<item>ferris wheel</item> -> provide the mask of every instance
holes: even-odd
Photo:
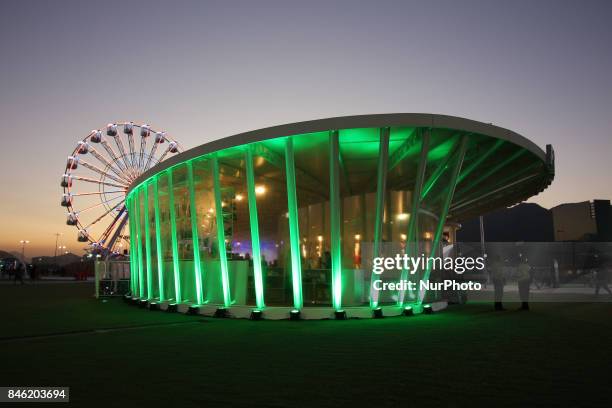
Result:
[[[154,130],[147,124],[138,125],[131,122],[125,123],[109,123],[104,130],[93,130],[79,142],[67,160],[65,170],[60,182],[63,190],[61,205],[68,210],[66,223],[77,228],[77,241],[89,244],[91,253],[111,256],[119,254],[129,247],[128,212],[125,203],[126,193],[131,183],[141,174],[152,166],[162,161],[170,155],[179,152],[180,148],[179,144],[164,132]]]

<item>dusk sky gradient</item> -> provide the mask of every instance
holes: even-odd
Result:
[[[185,148],[244,131],[291,122],[343,115],[400,112],[419,112],[449,114],[491,123],[517,131],[543,148],[550,142],[555,147],[557,171],[552,187],[530,200],[548,208],[560,203],[612,197],[612,2],[608,1],[345,1],[244,1],[163,1],[0,1],[0,122],[2,127],[0,157],[0,250],[18,251],[20,238],[32,240],[27,255],[53,254],[55,233],[63,232],[62,243],[79,255],[83,245],[76,242],[76,229],[66,226],[59,183],[65,161],[79,139],[110,121],[146,122],[178,139]]]

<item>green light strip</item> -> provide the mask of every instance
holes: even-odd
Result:
[[[339,171],[339,136],[338,131],[330,131],[329,136],[329,143],[330,155],[329,159],[330,165],[330,218],[331,240],[332,285],[332,297],[333,307],[337,310],[341,310],[342,300],[342,281],[341,236],[340,190]]]
[[[215,210],[217,226],[218,248],[219,252],[224,302],[225,306],[228,307],[231,305],[231,298],[229,286],[229,279],[225,241],[224,225],[222,203],[220,183],[219,165],[217,155],[214,154],[211,161],[212,167],[214,189],[215,205]]]
[[[453,168],[450,178],[447,192],[442,209],[440,214],[429,257],[435,257],[443,231],[445,223],[453,197],[459,175],[465,155],[468,140],[468,136],[462,136],[459,149],[457,153],[457,160]],[[427,262],[425,272],[422,278],[423,282],[428,282],[431,272],[431,262]],[[421,305],[426,294],[425,291],[420,291],[419,294],[418,304]]]
[[[417,129],[415,128],[409,130],[409,134],[403,143],[389,156],[388,163],[388,172],[389,172],[405,159],[408,154],[411,150],[414,145],[418,142],[417,133]]]
[[[256,199],[254,174],[253,161],[253,154],[249,145],[246,149],[246,161],[245,161],[247,185],[247,194],[249,210],[250,225],[253,261],[256,302],[256,306],[261,309],[265,307],[264,297],[263,278],[261,263],[258,217]]]
[[[457,184],[461,183],[466,177],[473,172],[476,168],[496,151],[505,143],[502,139],[496,141],[494,145],[490,148],[483,154],[482,154],[467,167],[463,170],[461,172],[458,178]]]
[[[145,231],[145,245],[146,261],[147,283],[147,299],[153,299],[153,284],[151,262],[151,250],[150,227],[149,225],[150,221],[149,214],[148,185],[150,183],[145,183],[143,189],[143,195],[144,193],[143,201],[144,209]]]
[[[128,199],[128,215],[131,219],[129,221],[130,243],[130,274],[131,280],[130,285],[132,296],[136,295],[137,280],[136,245],[136,236],[134,227],[135,223],[135,215],[133,209],[133,198],[130,196]]]
[[[192,231],[192,241],[194,261],[194,269],[196,288],[196,298],[198,304],[203,304],[203,299],[200,253],[199,242],[197,216],[196,201],[192,161],[188,161],[187,164],[188,182],[190,198],[190,215]]]
[[[389,128],[380,128],[379,155],[377,173],[377,186],[374,235],[373,249],[372,258],[380,256],[380,247],[382,236],[383,221],[386,189],[386,183],[388,167],[389,139],[390,132]],[[374,291],[374,282],[380,277],[374,273],[371,273],[370,292],[370,307],[375,309],[378,305],[378,291]]]
[[[469,185],[466,186],[459,191],[460,194],[465,195],[469,191],[498,171],[512,162],[527,152],[527,149],[521,148],[513,154],[497,164],[474,180],[471,180]]]
[[[529,173],[534,169],[539,167],[543,164],[534,161],[532,164],[521,167],[521,169],[513,172],[504,177],[498,178],[496,179],[496,183],[492,186],[488,186],[487,192],[484,192],[477,190],[466,197],[462,197],[460,201],[453,203],[450,211],[460,208],[485,198],[489,195],[499,193],[499,190],[513,185],[517,182],[520,182],[519,177],[523,176],[524,174]],[[455,196],[459,196],[464,191],[460,190],[456,192]],[[514,183],[510,183],[513,179]]]
[[[178,249],[178,244],[176,220],[176,216],[173,183],[173,168],[167,169],[169,202],[171,221],[171,238],[172,242],[173,264],[174,281],[175,291],[175,302],[179,303],[182,301],[180,279],[180,267]]]
[[[300,250],[300,246],[297,199],[293,142],[292,137],[285,138],[285,152],[286,174],[289,221],[291,259],[292,269],[291,267],[294,305],[295,309],[301,309],[303,305]]]
[[[153,182],[154,194],[155,220],[156,236],[156,249],[158,272],[159,298],[160,303],[165,300],[164,289],[164,267],[163,252],[161,234],[160,216],[159,197],[159,175],[156,175]]]
[[[420,129],[419,132],[422,136],[420,159],[417,165],[417,174],[412,194],[412,201],[406,243],[406,255],[410,257],[416,254],[418,247],[419,240],[415,239],[418,226],[418,218],[420,207],[420,198],[427,166],[427,158],[429,150],[430,131]],[[403,306],[405,302],[405,289],[398,291],[398,305]],[[400,282],[407,279],[408,270],[402,268]]]
[[[145,291],[144,272],[144,268],[142,250],[142,241],[140,211],[140,188],[136,192],[135,208],[136,222],[136,233],[137,241],[136,243],[137,247],[138,269],[139,291],[139,297],[144,299]]]
[[[432,175],[426,181],[422,190],[421,197],[422,202],[436,183],[439,178],[444,172],[447,168],[452,157],[454,157],[450,153],[438,166],[434,171]],[[456,140],[451,147],[449,151],[451,152],[455,151],[455,149],[458,143]]]

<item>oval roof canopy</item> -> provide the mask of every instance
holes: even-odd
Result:
[[[419,163],[426,159],[422,169],[421,208],[435,212],[453,188],[454,193],[449,212],[449,219],[459,221],[498,208],[513,205],[539,193],[551,183],[554,177],[554,153],[549,145],[546,153],[532,142],[515,132],[489,124],[452,116],[410,113],[397,113],[340,117],[293,123],[251,131],[213,141],[183,152],[151,168],[132,183],[129,191],[164,170],[216,152],[221,161],[241,160],[245,145],[251,145],[255,153],[282,168],[285,137],[292,136],[295,153],[295,175],[302,181],[298,187],[298,201],[305,204],[311,201],[327,199],[329,195],[329,137],[339,137],[340,188],[343,197],[375,192],[377,187],[377,174],[381,136],[388,128],[389,146],[386,158],[387,178],[387,191],[413,191],[417,179]],[[451,186],[453,169],[457,169],[456,184]]]

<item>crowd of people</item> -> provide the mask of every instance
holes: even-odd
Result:
[[[36,280],[36,267],[33,265],[29,265],[17,259],[11,259],[2,262],[1,273],[2,279],[9,279],[13,280],[15,284],[19,283],[24,285],[24,278],[28,275],[31,280]]]
[[[519,296],[521,304],[518,310],[525,311],[529,311],[529,304],[530,290],[533,283],[537,286],[536,277],[536,270],[530,265],[527,257],[519,254],[518,261],[512,268],[508,268],[508,263],[504,261],[500,255],[494,254],[489,259],[487,266],[490,280],[493,284],[494,288],[494,309],[497,311],[504,311],[503,303],[504,287],[510,279],[515,280],[518,285]],[[597,250],[593,250],[589,255],[589,262],[587,266],[587,271],[591,274],[594,288],[596,296],[603,290],[612,296],[612,292],[608,285],[610,270],[612,266]],[[553,278],[549,283],[553,287],[555,279]],[[559,267],[555,264],[555,268]]]

